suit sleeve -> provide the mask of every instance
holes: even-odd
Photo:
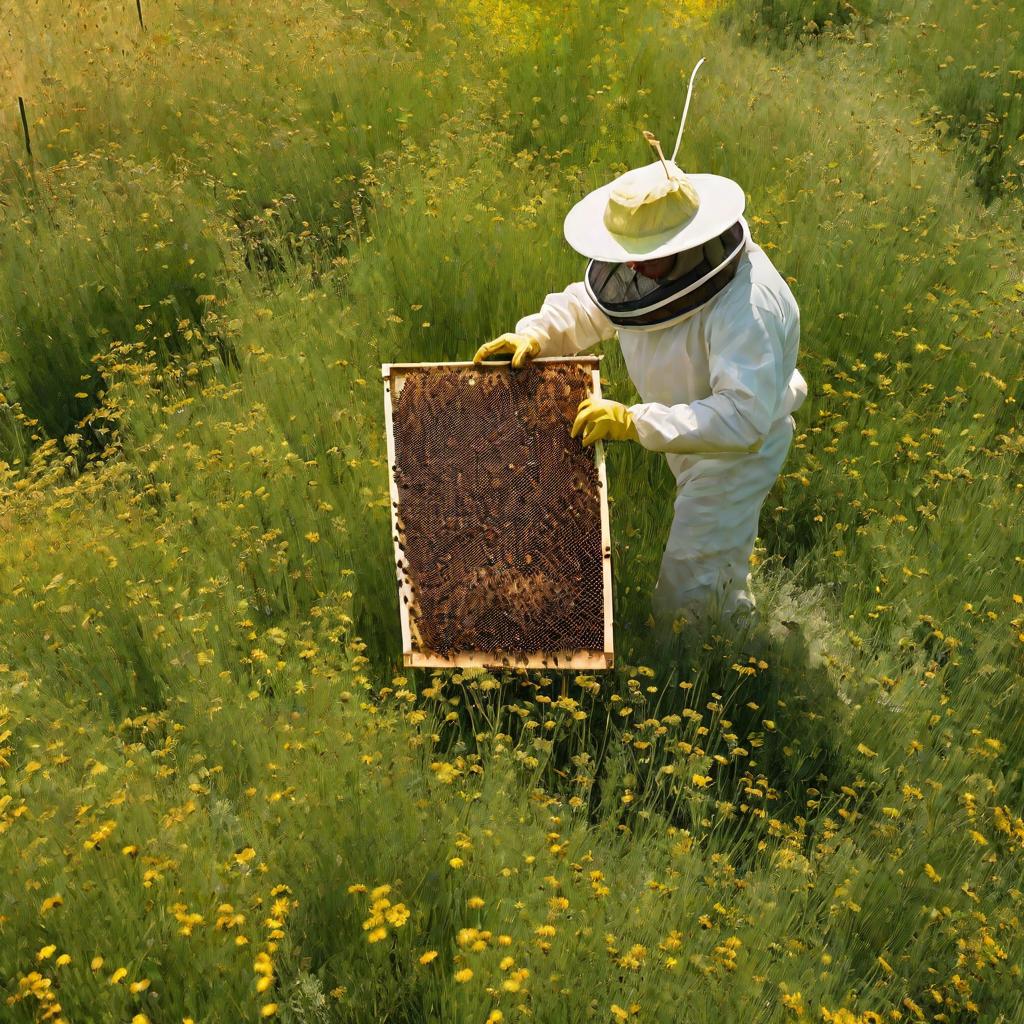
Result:
[[[615,335],[615,327],[590,297],[583,282],[575,282],[561,292],[548,294],[539,312],[524,317],[516,324],[515,333],[536,339],[540,343],[542,356],[575,355]]]
[[[784,378],[783,361],[784,323],[776,313],[752,305],[740,315],[709,320],[706,329],[711,396],[687,404],[667,405],[655,403],[641,403],[631,407],[641,444],[650,450],[673,453],[752,452],[759,449],[776,416],[776,410],[789,380]]]

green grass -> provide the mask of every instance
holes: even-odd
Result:
[[[120,6],[3,8],[11,40],[0,77],[29,107],[35,160],[25,158],[16,104],[0,113],[0,878],[0,1016],[10,1020],[236,1022],[268,1012],[285,1021],[590,1021],[1020,1021],[1024,616],[1019,321],[1023,297],[1016,34],[998,27],[993,5],[739,5],[720,14],[673,4],[343,3],[273,1],[254,12],[223,4],[144,8],[147,32]],[[752,231],[791,282],[802,311],[801,367],[810,384],[792,453],[764,508],[753,578],[765,620],[751,635],[650,635],[648,605],[671,513],[671,480],[661,459],[628,444],[609,448],[619,668],[605,676],[401,672],[383,438],[382,361],[463,358],[584,270],[561,238],[562,217],[578,196],[644,156],[643,128],[671,137],[690,66],[707,54],[680,158],[685,167],[729,174],[745,185]],[[609,394],[628,400],[631,387],[614,341],[603,347]]]

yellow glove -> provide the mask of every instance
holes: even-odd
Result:
[[[528,359],[532,359],[540,353],[540,344],[537,340],[513,333],[506,333],[494,340],[481,345],[473,357],[473,362],[478,363],[484,360],[492,359],[499,355],[512,354],[511,364],[513,368],[520,369]]]
[[[580,404],[571,432],[571,437],[575,437],[582,432],[582,444],[586,446],[600,440],[638,440],[638,433],[629,409],[621,403],[601,398],[586,398]]]

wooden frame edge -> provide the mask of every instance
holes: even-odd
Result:
[[[382,364],[382,374],[386,379],[392,371],[404,372],[411,370],[440,367],[461,368],[486,366],[509,367],[511,363],[507,360],[485,360],[479,363],[468,361],[409,362],[403,363],[388,363]],[[604,359],[603,355],[578,355],[576,356],[541,356],[529,361],[534,363],[563,362],[576,363],[599,363]]]
[[[608,655],[604,652],[566,652],[564,659],[555,654],[519,656],[482,653],[467,653],[444,657],[423,652],[404,652],[403,663],[405,668],[442,668],[446,669],[473,668],[500,670],[515,670],[542,669],[551,671],[560,670],[602,670],[612,667],[608,662]]]
[[[411,588],[400,565],[404,562],[401,544],[401,533],[398,515],[399,497],[395,474],[396,462],[393,426],[393,415],[392,394],[393,380],[391,372],[391,364],[386,364],[381,368],[384,379],[384,400],[387,466],[390,500],[390,517],[394,550],[394,570],[397,575],[400,622],[403,652],[411,651],[411,628],[409,612],[409,605],[412,599]]]
[[[601,542],[603,573],[604,625],[604,648],[605,668],[612,668],[614,664],[612,565],[612,555],[608,488],[605,447],[603,442],[596,443],[595,459],[600,493]],[[595,398],[602,398],[602,393],[599,367],[593,370],[593,394]]]

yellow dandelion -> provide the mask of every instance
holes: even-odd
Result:
[[[128,972],[126,968],[120,967],[114,971],[109,980],[112,985],[118,984],[126,977]]]
[[[268,1018],[274,1016],[276,1013],[279,1005],[275,1003],[269,1003],[262,1006],[260,1012],[260,1016],[263,1018]]]
[[[399,903],[392,906],[385,911],[385,917],[389,923],[396,927],[402,927],[408,920],[410,916],[410,912],[404,904]]]
[[[485,904],[485,900],[478,896],[472,896],[467,901],[467,906],[471,909],[481,909]]]
[[[40,948],[36,955],[36,960],[41,961],[45,960],[52,956],[56,949],[56,945],[52,944]]]
[[[368,942],[372,944],[381,941],[387,937],[388,933],[387,929],[381,926],[370,930],[367,937]]]
[[[461,984],[469,981],[473,977],[473,973],[472,969],[467,967],[460,970],[455,973],[454,978],[456,982]]]
[[[434,961],[438,956],[438,952],[435,950],[429,950],[420,955],[418,962],[422,965],[426,965]]]

